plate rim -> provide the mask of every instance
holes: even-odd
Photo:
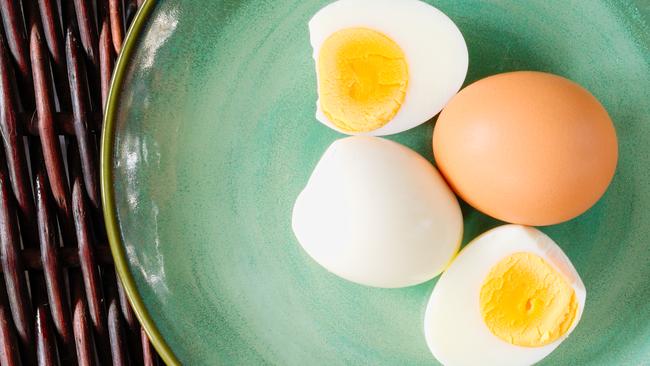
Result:
[[[157,352],[167,365],[180,365],[179,361],[154,322],[139,293],[135,281],[129,268],[124,247],[121,238],[115,205],[115,193],[113,183],[112,171],[115,136],[115,124],[119,95],[123,85],[127,67],[143,28],[158,0],[145,0],[135,16],[124,40],[121,52],[116,61],[106,103],[106,110],[103,122],[100,151],[100,174],[101,196],[104,217],[108,240],[117,273],[125,290],[128,299],[139,321]]]

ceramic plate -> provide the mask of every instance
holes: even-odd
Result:
[[[392,290],[368,288],[339,279],[316,264],[303,252],[291,232],[291,207],[323,151],[340,135],[315,121],[316,80],[306,22],[327,1],[281,0],[266,1],[148,0],[137,18],[117,67],[103,137],[103,196],[111,243],[117,266],[140,319],[167,362],[194,365],[436,365],[423,337],[423,314],[436,279],[414,287]],[[581,275],[590,294],[582,320],[573,334],[542,365],[650,365],[650,90],[650,4],[646,1],[571,1],[439,0],[430,2],[452,17],[466,38],[470,57],[468,83],[494,73],[516,70],[538,70],[556,73],[577,81],[599,98],[614,119],[620,143],[620,161],[614,181],[601,201],[585,214],[570,222],[541,229],[561,245]],[[415,129],[391,137],[433,161],[431,146],[433,120]],[[499,223],[464,206],[465,242]]]

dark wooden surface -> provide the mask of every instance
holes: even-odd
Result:
[[[128,26],[141,2],[137,0],[0,0],[2,23],[0,30],[0,131],[3,139],[0,158],[0,365],[155,365],[160,361],[138,322],[116,277],[103,223],[99,181],[99,141],[104,108],[115,58],[119,52]]]

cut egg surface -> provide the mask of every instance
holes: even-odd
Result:
[[[580,320],[585,304],[586,290],[578,274],[568,258],[553,240],[537,229],[518,225],[505,225],[489,231],[475,239],[464,248],[441,277],[433,291],[425,313],[425,332],[427,344],[437,360],[448,366],[481,365],[510,366],[531,365],[541,360],[553,351],[572,331]]]
[[[392,141],[370,136],[354,136],[335,141],[326,151],[316,166],[306,186],[295,202],[292,219],[293,230],[302,248],[321,266],[344,279],[368,286],[390,288],[410,286],[429,280],[440,273],[458,251],[462,237],[463,221],[457,200],[433,165],[413,150]]]
[[[417,0],[339,0],[328,5],[315,14],[309,23],[310,38],[316,67],[318,95],[316,119],[339,132],[348,134],[389,135],[409,129],[427,121],[438,113],[460,88],[466,76],[468,65],[468,52],[463,36],[452,20],[436,8]]]

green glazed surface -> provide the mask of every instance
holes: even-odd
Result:
[[[414,287],[392,290],[368,288],[341,280],[314,263],[301,249],[291,232],[291,207],[323,151],[340,135],[315,121],[316,82],[306,21],[327,1],[212,1],[147,1],[125,46],[128,51],[119,64],[110,102],[103,143],[103,191],[115,261],[140,318],[167,361],[195,365],[436,365],[423,337],[423,313],[435,280]],[[650,239],[650,4],[646,1],[526,1],[442,0],[431,2],[455,20],[468,42],[470,61],[467,83],[495,73],[516,70],[537,70],[558,73],[583,85],[605,105],[616,125],[620,146],[620,161],[614,181],[601,201],[581,217],[560,225],[542,228],[565,250],[584,280],[588,293],[583,320],[568,339],[542,365],[650,365]],[[433,160],[430,142],[434,120],[392,138]],[[464,205],[466,242],[498,223]]]

